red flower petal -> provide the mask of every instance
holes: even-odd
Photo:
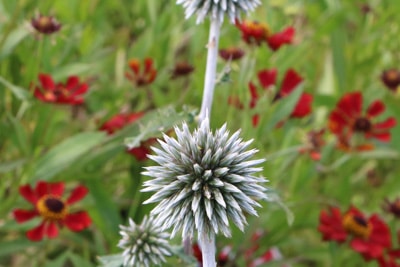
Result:
[[[258,114],[256,114],[252,116],[252,123],[253,127],[257,127],[259,123],[260,117],[260,115]]]
[[[72,204],[84,198],[88,192],[88,189],[85,187],[81,185],[79,185],[72,191],[69,197],[66,202],[66,203],[71,205]]]
[[[276,33],[271,36],[270,36],[267,38],[267,42],[270,48],[274,51],[278,50],[282,45],[287,44],[291,44],[293,40],[295,32],[295,30],[293,27],[289,27],[280,32]]]
[[[384,247],[375,244],[366,240],[363,240],[359,238],[356,238],[351,241],[350,245],[354,250],[358,252],[363,256],[366,261],[369,261],[373,259],[376,259],[382,256]]]
[[[277,71],[276,69],[273,69],[269,70],[263,70],[259,72],[258,73],[258,78],[263,88],[266,89],[270,86],[275,84],[276,82]]]
[[[144,114],[144,112],[135,112],[137,113],[132,113],[126,116],[126,121],[127,123],[131,123],[141,118]]]
[[[145,64],[145,66],[144,73],[148,73],[152,71],[153,61],[151,58],[146,58],[144,62]]]
[[[38,181],[36,185],[35,192],[37,197],[40,198],[47,194],[51,193],[49,192],[48,183],[44,181]]]
[[[67,81],[66,84],[66,88],[71,91],[74,91],[78,85],[79,83],[79,78],[76,76],[70,76]]]
[[[48,183],[48,186],[49,192],[53,195],[61,197],[64,191],[64,183],[62,182],[56,182],[54,183]]]
[[[141,147],[137,147],[127,150],[128,153],[132,155],[139,161],[143,161],[147,159],[147,155],[151,153],[151,152],[148,147],[143,146],[139,146]]]
[[[75,213],[67,215],[64,221],[65,225],[72,231],[80,231],[86,228],[91,224],[91,220],[89,216],[85,211]]]
[[[75,88],[74,93],[74,95],[81,95],[87,92],[89,88],[89,86],[85,83],[83,84],[82,84],[77,88]]]
[[[26,221],[30,220],[36,216],[38,216],[38,212],[35,210],[27,210],[17,209],[13,211],[13,215],[16,220],[18,223],[22,223]]]
[[[35,193],[32,189],[30,185],[23,185],[25,186],[20,186],[19,189],[20,194],[29,202],[35,205],[38,199]]]
[[[340,112],[335,110],[336,111],[332,111],[329,117],[329,121],[328,126],[331,132],[335,134],[340,134],[345,126],[347,125],[347,121],[345,120]]]
[[[57,225],[53,222],[49,222],[46,228],[46,235],[50,238],[54,238],[58,236],[58,230]]]
[[[285,76],[283,80],[279,94],[282,96],[285,96],[291,93],[303,80],[303,79],[297,72],[292,69],[289,69],[285,74]]]
[[[259,97],[258,95],[256,86],[251,82],[249,82],[248,87],[249,85],[249,89],[251,96],[250,105],[249,103],[250,108],[254,108],[256,105],[257,101]]]
[[[53,91],[55,89],[55,85],[53,80],[51,76],[46,74],[39,74],[39,79],[43,88],[44,89],[49,91]]]
[[[43,221],[40,225],[30,230],[26,233],[27,238],[31,240],[32,241],[39,241],[43,239],[45,232],[45,221]]]
[[[291,117],[296,118],[302,118],[310,114],[312,110],[311,104],[313,100],[313,96],[312,95],[307,93],[303,93],[297,103],[295,108],[291,114]]]
[[[389,132],[386,132],[382,133],[368,133],[364,136],[367,138],[371,138],[372,137],[381,141],[382,142],[389,142],[391,139],[391,134]]]
[[[340,100],[337,106],[340,110],[342,112],[351,118],[355,118],[360,116],[362,109],[362,105],[363,101],[362,94],[359,92],[354,92],[352,93],[348,93],[343,96]]]
[[[377,100],[373,102],[369,105],[367,112],[368,117],[374,117],[382,113],[385,109],[385,107],[382,101]]]
[[[383,122],[377,123],[373,125],[373,129],[376,130],[387,130],[396,126],[397,122],[395,118],[394,117],[390,117]]]

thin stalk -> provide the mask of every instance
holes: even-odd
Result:
[[[199,238],[202,254],[202,261],[203,267],[216,267],[215,254],[216,254],[215,241],[215,237],[214,233],[202,232],[199,233]]]
[[[210,116],[216,79],[216,69],[218,53],[218,45],[220,32],[221,22],[216,19],[211,19],[209,38],[208,44],[207,46],[208,50],[207,59],[204,88],[203,92],[203,96],[201,110],[199,116],[199,124],[206,116]]]

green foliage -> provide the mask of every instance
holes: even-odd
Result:
[[[122,252],[117,247],[119,226],[131,217],[138,223],[154,206],[142,206],[142,202],[151,196],[140,191],[143,183],[149,179],[142,175],[143,167],[153,164],[150,160],[140,161],[126,151],[126,147],[159,146],[158,142],[146,143],[150,138],[162,138],[162,133],[171,134],[172,127],[185,121],[195,129],[197,111],[201,105],[209,22],[197,26],[194,19],[184,20],[184,8],[173,1],[147,0],[127,1],[99,0],[41,1],[0,1],[0,267],[33,266],[89,267],[94,266],[120,267],[120,256],[98,256]],[[220,252],[225,245],[231,245],[236,266],[247,266],[243,252],[252,246],[251,236],[258,228],[267,231],[253,257],[259,257],[271,247],[279,248],[283,259],[272,264],[298,266],[377,266],[376,262],[367,263],[346,245],[323,242],[317,229],[320,211],[332,205],[345,210],[352,204],[367,214],[378,213],[389,224],[393,233],[393,245],[397,249],[397,218],[381,211],[385,199],[394,200],[399,194],[400,127],[391,128],[391,141],[387,143],[373,140],[374,151],[348,152],[337,149],[335,137],[327,130],[324,136],[325,144],[321,147],[320,160],[312,160],[308,152],[303,150],[308,144],[307,135],[309,131],[328,127],[329,114],[343,94],[357,90],[363,92],[365,109],[375,99],[382,100],[386,108],[377,121],[393,116],[400,121],[399,91],[388,90],[379,78],[383,70],[399,67],[400,2],[391,0],[351,1],[279,0],[262,0],[262,5],[244,18],[268,24],[272,32],[277,33],[291,24],[296,30],[294,42],[274,52],[265,45],[251,46],[242,41],[240,32],[234,25],[222,24],[220,47],[238,46],[246,52],[243,58],[228,63],[218,58],[218,78],[211,117],[211,126],[214,130],[226,122],[232,133],[241,127],[243,140],[254,139],[252,145],[266,161],[262,175],[266,177],[276,197],[269,202],[262,202],[258,218],[250,219],[244,234],[234,228],[231,240],[218,237],[217,248]],[[91,227],[81,232],[70,232],[64,226],[56,239],[33,242],[26,238],[25,232],[36,226],[41,220],[17,224],[12,213],[15,209],[28,209],[29,205],[19,193],[19,186],[27,184],[34,185],[39,180],[64,182],[67,189],[79,183],[90,189],[88,195],[72,209],[87,210],[92,220]],[[90,86],[83,105],[61,105],[43,102],[34,96],[35,86],[41,86],[37,76],[47,72],[58,84],[74,74]],[[158,76],[152,84],[139,86],[126,78],[130,58],[152,58]],[[38,34],[29,22],[38,13],[53,16],[63,25],[60,31],[50,35]],[[303,83],[289,95],[273,102],[285,73],[290,68],[296,70],[304,79]],[[128,114],[143,111],[144,116],[111,134],[98,130],[116,114]],[[304,91],[313,95],[313,110],[310,116],[300,119],[288,118]],[[196,266],[195,260],[184,253],[179,239],[170,241],[178,246],[165,266]],[[256,76],[259,70],[277,68],[277,85],[262,90]],[[194,72],[187,76],[171,79],[175,63],[185,61],[194,67]],[[247,86],[250,81],[258,85],[259,101],[254,109],[248,107],[251,97]],[[227,103],[228,96],[237,96],[244,107],[237,108]],[[259,126],[253,127],[251,119],[254,114],[260,114]],[[362,9],[362,3],[368,4],[371,10]]]

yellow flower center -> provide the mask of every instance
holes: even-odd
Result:
[[[67,205],[60,197],[52,195],[46,195],[39,199],[37,203],[36,207],[39,213],[45,220],[56,221],[64,219],[68,212],[68,207]]]
[[[372,229],[372,225],[366,221],[364,217],[354,214],[350,213],[346,213],[348,214],[345,214],[342,220],[342,224],[345,230],[349,233],[354,235],[355,236],[360,237],[366,239],[370,236]]]
[[[49,27],[52,23],[51,18],[46,16],[41,16],[38,21],[38,23],[41,28],[45,28]]]

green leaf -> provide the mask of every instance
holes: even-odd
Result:
[[[9,241],[5,241],[0,242],[0,258],[4,256],[10,255],[14,255],[18,252],[22,251],[26,251],[29,247],[31,247],[35,245],[29,240],[25,238],[21,239],[20,239]]]
[[[72,262],[75,267],[92,267],[93,265],[92,263],[78,255],[71,252],[68,257]]]
[[[106,135],[104,132],[86,132],[79,134],[75,135],[65,140],[53,148],[45,154],[38,160],[32,179],[34,181],[40,179],[45,180],[49,180],[62,171],[68,168],[81,157],[86,153],[99,144],[105,139]]]
[[[152,137],[159,136],[163,132],[167,131],[173,128],[173,126],[180,124],[184,121],[193,119],[194,115],[194,109],[189,110],[185,110],[179,113],[178,114],[172,106],[168,106],[163,108],[152,111],[147,113],[135,123],[124,129],[117,134],[116,138],[123,136],[131,135],[135,137],[125,138],[125,144],[130,148],[136,147],[140,146],[141,141],[147,140]]]
[[[87,72],[92,71],[97,68],[94,64],[80,63],[71,63],[73,64],[66,65],[57,69],[52,75],[55,80],[59,80],[67,77],[73,75],[79,75]]]
[[[289,116],[293,111],[302,94],[303,90],[303,87],[301,83],[297,88],[295,88],[293,92],[286,97],[279,100],[278,101],[272,112],[272,116],[269,117],[269,120],[264,129],[265,133],[271,130],[281,121],[289,117]]]
[[[124,256],[123,258],[122,253],[118,254],[116,254],[103,256],[99,256],[98,259],[100,263],[99,267],[121,267],[123,266],[123,262]]]
[[[108,186],[105,186],[97,179],[93,178],[91,179],[87,179],[86,184],[88,186],[90,194],[93,197],[96,207],[93,211],[95,216],[92,216],[93,220],[95,220],[96,224],[109,239],[112,240],[118,235],[119,227],[121,223],[121,219],[118,212],[118,208],[113,199],[113,195],[108,191],[104,189]]]
[[[377,150],[368,151],[360,153],[357,155],[362,159],[398,159],[399,157],[399,152],[394,150],[388,149],[375,149]]]
[[[14,170],[21,167],[26,163],[26,159],[24,158],[22,159],[20,159],[12,161],[0,163],[0,173],[6,173]]]
[[[10,33],[4,43],[0,52],[0,60],[12,53],[14,49],[25,37],[29,35],[29,31],[27,27],[23,24]]]
[[[30,94],[28,91],[9,82],[7,80],[0,76],[0,83],[2,84],[14,94],[19,100],[24,101],[30,98]]]

